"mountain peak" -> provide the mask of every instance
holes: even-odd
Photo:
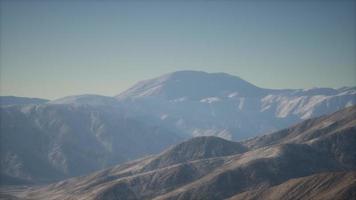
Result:
[[[147,169],[160,168],[179,163],[195,160],[204,159],[223,156],[231,155],[245,152],[247,148],[237,142],[229,141],[219,137],[211,136],[201,136],[199,137],[195,137],[179,144],[165,151],[150,163],[146,167]]]
[[[226,73],[222,72],[211,72],[213,73],[203,71],[187,70],[182,70],[180,71],[176,71],[169,73],[166,74],[161,76],[162,77],[167,76],[165,77],[176,78],[185,78],[190,77],[207,76],[211,76],[228,77],[242,80],[240,77]]]
[[[263,89],[259,88],[252,84],[238,77],[224,73],[209,73],[201,71],[177,71],[153,79],[142,81],[117,96],[118,99],[148,97],[157,97],[172,100],[181,98],[185,98],[193,100],[199,100],[203,98],[226,95],[233,93],[239,93],[240,95],[255,96],[263,93]]]

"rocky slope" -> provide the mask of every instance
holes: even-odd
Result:
[[[341,200],[356,199],[356,172],[354,171],[352,172],[336,172],[322,173],[300,178],[292,179],[283,183],[279,185],[268,188],[260,189],[244,192],[233,197],[228,200],[274,200],[278,199],[289,200],[301,199],[316,200],[333,200],[337,199]]]
[[[100,199],[104,200],[119,199],[222,199],[230,198],[237,199],[251,198],[284,199],[285,195],[292,193],[288,198],[313,199],[322,198],[326,189],[334,199],[354,197],[353,190],[355,186],[354,175],[356,168],[356,107],[351,107],[330,115],[305,121],[290,128],[268,135],[241,142],[233,142],[214,137],[205,137],[195,138],[175,146],[158,155],[144,158],[111,168],[106,169],[87,176],[70,179],[46,186],[37,188],[30,188],[15,192],[4,193],[20,198],[37,199]],[[304,190],[308,185],[309,191]],[[272,192],[277,190],[281,193]]]

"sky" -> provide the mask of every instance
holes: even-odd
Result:
[[[236,75],[258,86],[266,88],[299,88],[356,86],[356,1],[350,0],[294,0],[254,0],[250,1],[244,0],[197,0],[169,1],[148,0],[144,1],[104,0],[89,1],[72,0],[52,1],[38,0],[0,0],[0,95],[7,95],[37,97],[52,99],[75,94],[97,94],[113,96],[125,90],[138,81],[178,70],[196,70],[210,72],[223,72]]]

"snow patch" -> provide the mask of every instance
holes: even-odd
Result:
[[[166,114],[164,114],[160,116],[161,121],[162,120],[166,120],[164,119],[168,118],[168,115]]]
[[[180,97],[182,98],[179,98],[175,99],[169,101],[175,103],[179,102],[183,102],[187,100],[189,98],[185,97]]]
[[[239,95],[239,93],[238,92],[234,92],[228,95],[229,98],[233,98]]]
[[[224,129],[216,129],[212,128],[214,129],[194,129],[192,133],[193,137],[202,136],[217,136],[225,139],[230,140],[232,139],[232,135],[228,130]]]
[[[220,101],[221,99],[217,97],[210,97],[202,99],[201,98],[200,102],[205,103],[210,103],[208,104]]]

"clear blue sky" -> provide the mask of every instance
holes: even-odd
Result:
[[[169,72],[180,70],[201,70],[209,72],[224,72],[236,75],[260,87],[278,88],[340,87],[356,85],[356,1],[336,0],[306,1],[308,0],[284,1],[280,0],[260,1],[235,0],[219,1],[200,1],[196,0],[176,1],[172,0],[164,1],[105,1],[54,1],[1,0],[0,65],[0,95],[10,95],[40,97],[52,99],[68,95],[90,93],[114,96],[140,80],[150,78]]]

